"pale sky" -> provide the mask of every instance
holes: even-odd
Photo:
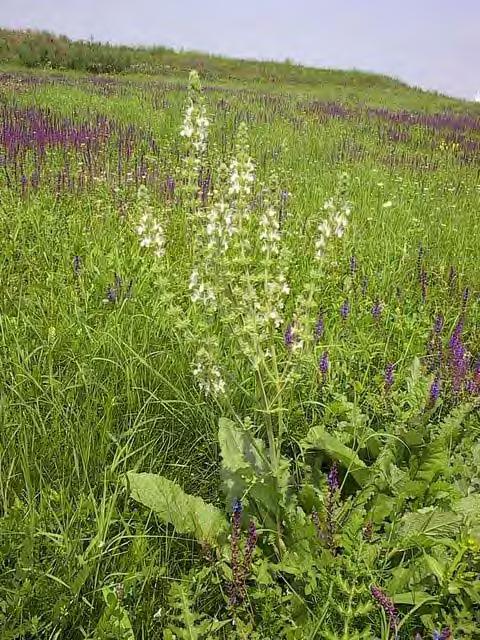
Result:
[[[128,44],[156,44],[243,57],[282,60],[287,58],[313,66],[337,68],[354,68],[385,73],[399,78],[411,84],[453,95],[472,99],[480,89],[480,0],[323,0],[98,0],[0,0],[0,26],[14,28],[41,28],[72,37]]]

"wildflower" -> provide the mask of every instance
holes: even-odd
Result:
[[[318,317],[315,325],[314,334],[315,339],[318,340],[321,338],[324,332],[324,321],[323,314],[320,313]]]
[[[284,343],[287,348],[291,351],[295,351],[303,347],[303,341],[299,337],[297,328],[295,322],[293,322],[288,324],[284,334]]]
[[[461,318],[455,327],[449,342],[450,356],[449,363],[452,380],[452,386],[454,393],[458,393],[461,389],[462,384],[465,378],[468,369],[469,359],[463,342],[462,335],[464,324],[463,318]]]
[[[463,292],[462,295],[462,312],[465,312],[469,298],[470,292],[469,294],[469,289],[470,288],[466,287]]]
[[[241,577],[240,554],[240,550],[239,546],[240,540],[242,509],[242,505],[240,499],[235,499],[233,504],[232,515],[232,529],[230,542],[231,556],[232,580],[229,591],[230,591],[230,604],[233,606],[241,601],[243,597],[241,586],[242,577]]]
[[[277,255],[279,252],[279,243],[281,238],[279,230],[280,226],[278,220],[278,214],[272,206],[269,206],[262,215],[260,219],[260,238],[262,242],[262,246],[261,248],[262,252],[271,255]]]
[[[372,307],[371,311],[373,319],[377,321],[378,321],[381,315],[382,311],[382,306],[378,299],[377,299]]]
[[[340,485],[339,483],[338,468],[336,462],[334,462],[331,467],[330,471],[328,475],[328,484],[329,490],[333,493],[339,490]]]
[[[432,406],[435,405],[440,395],[441,383],[440,379],[437,375],[433,381],[430,388],[430,401]]]
[[[138,191],[137,200],[137,206],[141,211],[141,215],[135,230],[140,239],[140,246],[146,248],[152,247],[154,251],[154,255],[158,258],[164,257],[165,249],[165,234],[162,226],[155,217],[154,210],[150,202],[150,197],[148,191],[144,185],[141,185]]]
[[[249,524],[247,540],[245,549],[243,570],[244,578],[244,582],[248,574],[251,567],[253,555],[258,539],[258,535],[254,521],[250,520]]]
[[[435,319],[434,326],[434,332],[436,335],[440,335],[443,329],[444,325],[444,320],[443,315],[439,313],[437,315]]]
[[[328,351],[324,351],[320,359],[319,364],[319,369],[322,376],[323,381],[325,382],[328,373],[329,367],[329,356]]]
[[[398,614],[393,602],[380,588],[376,586],[371,586],[371,593],[373,597],[385,612],[388,618],[390,627],[392,631],[396,630],[398,623]]]
[[[340,309],[340,314],[343,320],[347,320],[350,310],[349,300],[348,302],[347,298],[343,303]]]
[[[385,369],[384,378],[384,387],[386,392],[388,392],[391,388],[393,384],[394,378],[394,364],[391,363],[387,364],[387,365]]]

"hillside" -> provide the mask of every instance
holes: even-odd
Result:
[[[147,48],[127,46],[117,46],[89,41],[72,41],[66,37],[38,31],[14,31],[0,28],[0,65],[10,68],[25,68],[41,70],[69,70],[100,74],[119,74],[131,76],[158,76],[170,78],[183,78],[192,69],[197,69],[205,84],[239,84],[269,91],[289,91],[310,93],[327,100],[338,100],[376,105],[388,104],[392,108],[420,109],[432,111],[449,110],[471,111],[480,114],[480,105],[411,87],[397,79],[382,75],[355,70],[322,69],[303,66],[288,61],[278,62],[234,59],[193,51],[179,51],[159,46]]]

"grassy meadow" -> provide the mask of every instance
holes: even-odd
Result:
[[[0,75],[0,633],[2,639],[198,638],[321,639],[379,638],[480,638],[480,415],[480,113],[478,106],[414,90],[384,79],[355,82],[356,73],[301,82],[207,76],[202,91],[184,74],[87,76],[76,72],[17,69],[12,61]],[[189,494],[203,498],[193,506]]]

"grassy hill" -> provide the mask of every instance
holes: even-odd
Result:
[[[191,69],[197,69],[206,84],[230,84],[255,87],[268,91],[290,91],[310,93],[326,99],[382,104],[387,104],[391,107],[434,110],[454,109],[461,110],[469,109],[480,113],[480,108],[474,104],[414,88],[399,80],[382,75],[355,70],[318,69],[291,63],[233,59],[194,51],[176,51],[162,46],[144,47],[117,46],[89,41],[73,41],[65,37],[37,31],[15,31],[0,29],[0,64],[33,69],[86,71],[93,74],[119,74],[131,76],[145,75],[184,79]]]

